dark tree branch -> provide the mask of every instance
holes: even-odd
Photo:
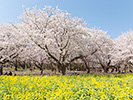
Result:
[[[96,50],[91,53],[91,55],[95,54],[98,50],[97,48]]]
[[[53,56],[49,51],[48,47],[45,45],[46,51],[47,54],[54,60],[59,64],[61,64],[58,59],[55,59],[57,58]]]

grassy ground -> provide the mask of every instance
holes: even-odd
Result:
[[[4,66],[3,72],[6,73],[6,72],[9,73],[11,71],[13,74],[14,76],[14,74],[19,75],[41,75],[41,71],[39,69],[35,69],[31,71],[32,70],[26,69],[18,69],[18,71],[15,71],[14,68],[5,68]],[[61,73],[60,73],[56,71],[57,72],[53,71],[53,72],[50,70],[44,70],[43,73],[43,75],[61,75]],[[83,74],[88,73],[85,71],[75,71],[78,72],[76,73]],[[67,70],[66,73],[67,74],[72,74],[72,71]]]
[[[9,73],[11,71],[13,74],[14,76],[14,74],[19,75],[41,75],[41,71],[39,69],[35,69],[31,71],[32,70],[26,69],[22,69],[18,68],[18,71],[15,71],[14,68],[8,67],[9,68],[5,67],[4,66],[3,72],[6,73],[6,72]],[[50,70],[44,70],[43,73],[43,75],[60,75],[62,74],[56,71],[53,71],[53,72]],[[96,75],[109,75],[112,74],[110,75],[115,74],[119,74],[117,73],[105,73],[101,72],[103,73],[98,72],[96,73],[93,72],[89,74],[93,74],[94,73]],[[86,71],[75,71],[81,75],[85,74],[88,72]],[[68,75],[72,74],[72,71],[67,70],[66,73]],[[129,74],[131,73],[127,73],[125,74]]]

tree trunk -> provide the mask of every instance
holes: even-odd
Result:
[[[22,69],[25,69],[26,65],[26,63],[25,62],[22,62],[20,63],[19,64]]]
[[[60,66],[58,66],[58,67],[58,71],[60,74],[61,70]]]
[[[109,67],[108,67],[106,68],[105,68],[104,72],[108,73]]]
[[[4,65],[0,64],[0,75],[3,75],[3,66]]]
[[[62,75],[66,75],[66,67],[64,66],[61,67]]]
[[[25,65],[21,65],[22,68],[25,69]]]
[[[87,73],[90,73],[90,69],[89,67]]]
[[[87,73],[90,73],[90,67],[88,66],[86,66],[87,70]]]
[[[102,67],[105,73],[108,73],[109,67],[103,66]]]
[[[18,71],[17,66],[16,64],[15,67],[15,71]]]
[[[86,58],[81,59],[83,60],[87,70],[88,70],[87,73],[90,73],[89,61],[87,64]]]

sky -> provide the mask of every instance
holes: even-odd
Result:
[[[74,17],[76,17],[83,18],[86,23],[87,23],[89,28],[99,28],[102,30],[107,31],[107,34],[111,36],[112,38],[116,38],[122,34],[122,32],[126,32],[130,30],[133,30],[133,0],[0,0],[0,23],[9,23],[7,22],[12,21],[21,22],[16,18],[21,15],[23,11],[22,6],[23,4],[25,8],[29,8],[31,9],[36,6],[37,6],[38,9],[42,9],[45,5],[48,6],[52,6],[54,9],[57,5],[59,8],[59,9],[64,10],[71,14],[72,19]]]

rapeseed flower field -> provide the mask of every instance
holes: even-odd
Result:
[[[90,75],[68,76],[0,76],[0,100],[133,100],[133,74],[127,75],[102,75],[88,74]]]

